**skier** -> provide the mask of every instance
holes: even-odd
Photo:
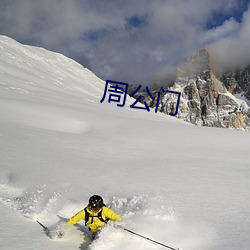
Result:
[[[109,220],[121,222],[121,217],[112,210],[110,208],[106,207],[101,196],[97,195],[94,195],[89,198],[89,203],[86,207],[70,218],[67,222],[67,224],[71,225],[75,224],[81,220],[85,220],[85,224],[89,229],[92,233],[92,238],[94,239],[97,235],[101,228],[105,226],[105,225]]]

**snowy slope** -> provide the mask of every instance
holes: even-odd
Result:
[[[75,62],[61,55],[39,48],[22,45],[9,38],[0,36],[0,198],[1,224],[0,249],[82,249],[99,250],[110,249],[133,250],[140,249],[149,250],[163,248],[145,240],[108,225],[102,232],[99,239],[91,244],[79,227],[73,227],[62,240],[48,238],[36,222],[37,219],[52,227],[59,219],[57,215],[68,218],[85,206],[90,195],[96,193],[102,195],[107,205],[123,216],[122,226],[173,247],[181,247],[186,250],[208,250],[217,249],[224,250],[249,250],[250,186],[249,148],[250,136],[248,132],[197,127],[153,111],[131,109],[129,96],[126,107],[117,107],[115,103],[100,102],[103,95],[105,82],[99,79],[92,73]]]

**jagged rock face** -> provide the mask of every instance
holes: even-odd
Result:
[[[235,94],[239,93],[243,96],[249,100],[250,100],[250,66],[249,66],[244,69],[230,70],[232,71],[225,72],[221,74],[218,74],[218,79],[223,82],[230,93]]]
[[[245,88],[249,87],[250,66],[248,71],[241,71],[232,73],[222,74],[220,79],[223,78],[228,80],[225,83],[216,76],[211,69],[209,63],[209,52],[203,49],[193,56],[187,59],[185,63],[178,69],[178,74],[173,86],[169,88],[170,90],[182,92],[182,94],[178,111],[177,117],[197,125],[216,127],[247,129],[250,127],[250,110],[248,106],[245,102],[234,97],[231,93],[243,92],[243,87]],[[167,114],[174,111],[177,99],[167,93],[161,98],[161,106],[159,110]],[[250,91],[244,91],[245,96],[247,97]]]

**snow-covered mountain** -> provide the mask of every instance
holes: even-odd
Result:
[[[248,66],[244,68],[233,69],[229,70],[225,70],[223,73],[219,72],[216,74],[219,80],[224,83],[226,87],[229,92],[235,95],[239,95],[240,98],[245,98],[249,106],[250,102],[250,66]]]
[[[222,73],[216,70],[211,59],[208,50],[204,49],[187,58],[184,63],[179,66],[176,78],[172,85],[167,89],[174,91],[178,91],[182,93],[179,107],[177,117],[188,122],[198,125],[213,127],[244,129],[248,130],[250,126],[249,89],[250,91],[249,68],[238,70],[233,70]],[[166,114],[173,113],[176,107],[176,98],[167,93],[168,94],[161,95],[161,102],[160,111]],[[146,98],[147,103],[153,108],[156,104],[150,98]],[[153,91],[155,94],[161,91],[160,87],[154,87]],[[144,96],[146,93],[144,90]]]
[[[67,218],[79,211],[87,204],[89,196],[96,193],[102,195],[106,204],[122,216],[123,226],[145,236],[173,247],[181,247],[185,250],[233,250],[237,249],[248,250],[250,245],[249,235],[250,201],[249,143],[250,135],[242,131],[214,129],[195,126],[158,112],[133,109],[129,106],[133,100],[128,95],[125,107],[118,107],[116,103],[100,102],[104,92],[105,83],[88,70],[65,56],[39,48],[22,45],[8,37],[0,36],[0,203],[1,221],[0,248],[6,250],[21,249],[33,249],[132,250],[141,249],[150,250],[163,248],[146,240],[109,225],[102,231],[99,238],[92,244],[84,234],[85,228],[83,222],[67,231],[62,239],[49,239],[36,222],[37,218],[52,229],[59,220],[58,215]]]
[[[223,82],[219,81],[212,69],[210,62],[210,56],[207,50],[203,49],[196,54],[188,58],[184,64],[179,68],[177,78],[172,88],[175,89],[182,89],[182,101],[180,107],[179,117],[192,123],[206,126],[244,129],[248,129],[250,126],[250,111],[249,107],[245,101],[238,99],[230,93]],[[167,101],[166,97],[163,101],[165,105],[164,112],[170,104],[165,104]]]

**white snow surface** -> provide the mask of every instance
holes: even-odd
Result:
[[[0,204],[1,220],[0,249],[30,249],[135,250],[140,249],[147,250],[165,248],[108,224],[102,231],[98,239],[91,243],[85,233],[84,221],[66,230],[62,239],[48,237],[36,221],[37,219],[53,230],[58,224],[63,225],[64,221],[59,219],[58,215],[65,218],[72,216],[86,205],[90,196],[94,194],[102,195],[106,204],[123,217],[122,226],[166,245],[185,250],[250,250],[250,159],[249,152],[250,136],[249,132],[193,126],[175,118],[151,111],[129,108],[134,99],[127,97],[126,107],[117,107],[116,103],[100,102],[104,92],[105,82],[88,70],[65,56],[39,48],[22,45],[7,37],[0,35]]]

